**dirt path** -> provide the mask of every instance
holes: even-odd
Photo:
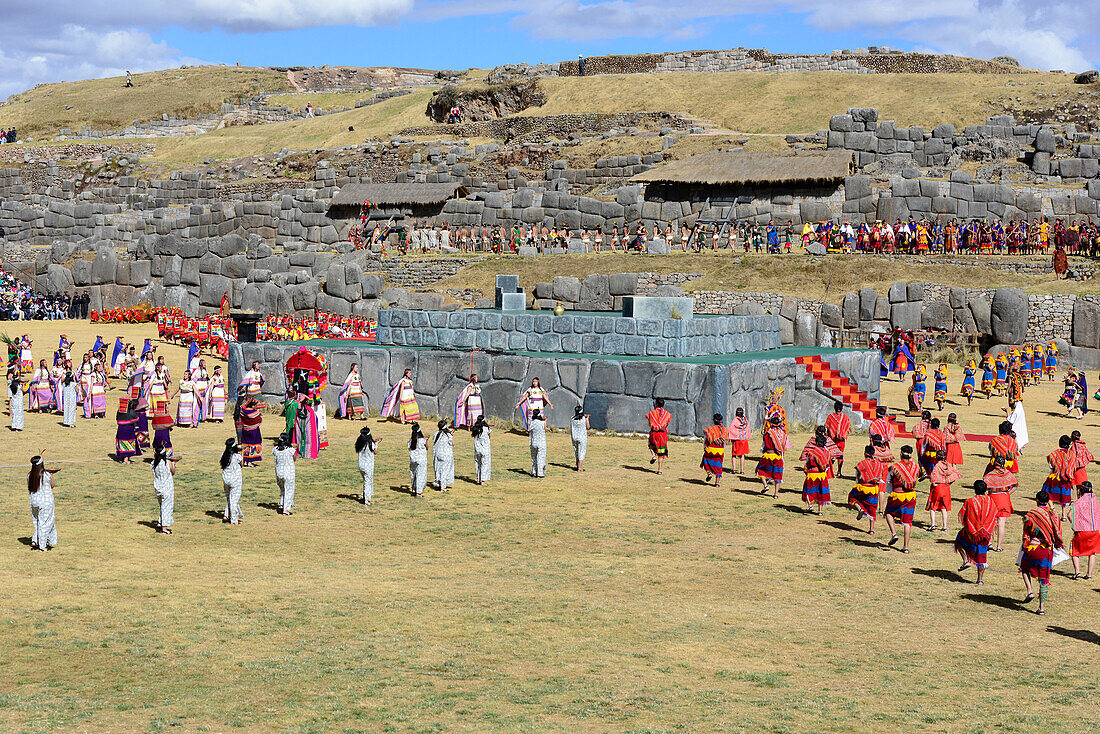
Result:
[[[304,87],[297,82],[294,76],[294,72],[290,70],[287,70],[286,74],[288,82],[294,87],[297,92],[301,93],[306,91]]]

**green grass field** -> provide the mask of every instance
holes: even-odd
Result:
[[[165,538],[148,527],[157,515],[149,468],[111,463],[113,422],[79,420],[75,429],[62,429],[56,417],[29,415],[25,433],[5,435],[0,518],[1,609],[0,730],[15,732],[843,732],[918,731],[960,733],[1097,730],[1096,615],[1098,581],[1070,581],[1059,565],[1046,617],[1037,617],[1019,604],[1024,592],[1009,552],[994,555],[985,587],[958,576],[948,536],[916,529],[909,557],[885,546],[885,532],[870,538],[848,510],[833,506],[822,519],[801,514],[793,457],[788,455],[788,485],[777,501],[761,497],[756,479],[727,474],[720,489],[703,484],[698,442],[674,442],[664,476],[652,473],[643,438],[591,437],[586,473],[574,473],[567,434],[551,435],[547,480],[531,480],[525,436],[495,433],[493,481],[483,488],[469,482],[473,456],[468,435],[456,438],[457,487],[416,501],[407,494],[406,429],[371,418],[381,443],[373,508],[353,501],[360,485],[351,444],[360,424],[330,420],[330,446],[318,461],[299,463],[296,514],[278,517],[270,457],[245,475],[244,523],[222,525],[218,450],[232,426],[172,432],[179,453],[175,534]],[[20,539],[31,534],[24,479],[29,456],[41,450],[65,468],[57,477],[59,548],[47,554],[32,553]],[[1080,427],[1095,444],[1098,418],[1069,422],[1053,414],[1057,389],[1045,384],[1026,393],[1033,444],[1025,453],[1022,496],[1041,485],[1043,457],[1059,434]],[[967,431],[991,432],[1001,414],[998,400],[958,405],[959,370],[952,369],[952,404]],[[94,336],[89,324],[29,324],[41,357],[63,330],[85,348]],[[963,477],[976,478],[985,447],[967,444]],[[149,337],[153,328],[110,326],[104,336]],[[889,382],[883,392],[892,407],[903,401],[900,383]],[[183,350],[161,347],[178,374]],[[852,481],[834,481],[834,499],[843,500]],[[857,438],[848,443],[849,467],[862,449]],[[281,419],[269,416],[263,434],[276,435]],[[1021,525],[1011,519],[1009,549]]]

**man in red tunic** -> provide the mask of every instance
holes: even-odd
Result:
[[[983,577],[988,564],[986,559],[993,528],[997,519],[997,507],[992,498],[987,495],[987,488],[984,480],[977,480],[974,485],[975,496],[965,500],[959,512],[961,528],[956,538],[955,548],[964,562],[958,570],[963,572],[972,564],[977,567],[977,584],[983,584]]]
[[[663,460],[667,455],[668,429],[672,416],[664,407],[664,402],[663,398],[656,398],[654,409],[647,413],[646,418],[649,425],[649,446],[651,454],[650,464],[657,464],[657,474],[662,474]]]
[[[892,460],[891,444],[895,437],[895,431],[893,426],[890,421],[886,416],[886,411],[884,407],[880,406],[876,408],[876,419],[870,424],[869,433],[873,441],[877,436],[889,454],[889,460]]]
[[[844,404],[837,400],[834,404],[834,411],[826,418],[825,425],[826,435],[835,445],[839,454],[836,458],[836,476],[841,476],[844,462],[844,454],[846,439],[851,431],[850,419],[843,412]]]
[[[1019,449],[1016,441],[1012,434],[1012,424],[1008,421],[1003,421],[999,426],[999,435],[993,438],[989,443],[990,453],[990,460],[987,468],[987,472],[992,469],[996,458],[1000,457],[1004,459],[1004,467],[1015,474],[1019,473],[1018,459]]]

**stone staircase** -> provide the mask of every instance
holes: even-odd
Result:
[[[874,420],[878,402],[870,398],[850,380],[842,375],[819,355],[799,357],[794,360],[799,364],[833,396],[852,410],[861,415],[868,421]],[[887,414],[887,418],[894,427],[897,438],[913,438],[912,432],[896,414]],[[964,439],[968,441],[986,443],[992,440],[993,436],[978,434],[963,434]]]

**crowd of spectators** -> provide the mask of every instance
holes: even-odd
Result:
[[[14,143],[17,139],[17,133],[16,128],[12,127],[5,130],[0,129],[0,143]]]
[[[59,294],[47,294],[41,293],[21,282],[14,276],[0,269],[0,320],[6,321],[25,320],[51,320],[71,318],[88,318],[90,298],[87,293],[75,295],[69,293]]]

